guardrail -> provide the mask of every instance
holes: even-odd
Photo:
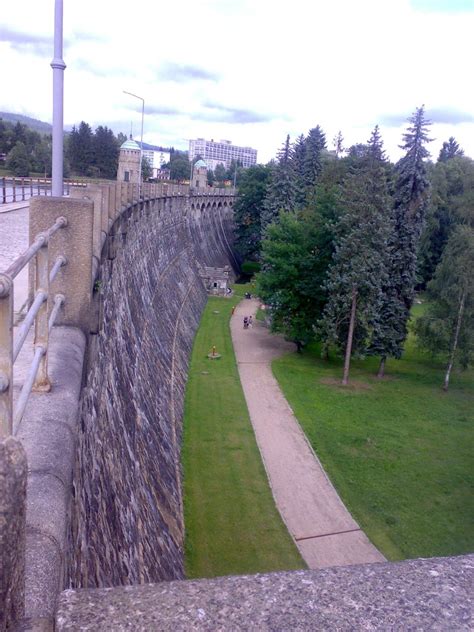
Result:
[[[51,179],[45,178],[21,177],[23,178],[9,177],[2,177],[0,180],[0,204],[14,203],[28,200],[34,196],[45,195],[51,195],[52,184]],[[74,186],[85,187],[86,183],[74,180],[64,180],[64,195],[69,195],[70,188]]]
[[[21,420],[31,391],[48,391],[50,387],[47,369],[49,333],[60,313],[59,324],[79,327],[87,334],[94,330],[91,326],[91,312],[95,282],[98,277],[101,253],[108,234],[113,236],[118,222],[121,242],[132,209],[146,208],[154,199],[168,200],[190,195],[208,198],[234,195],[234,189],[190,189],[189,186],[164,183],[144,183],[138,200],[138,183],[115,183],[108,185],[92,185],[71,190],[70,197],[33,197],[30,203],[30,247],[14,261],[6,271],[0,274],[0,438],[13,434]],[[13,338],[13,299],[14,279],[29,262],[33,262],[34,274],[30,274],[30,308]],[[34,328],[34,355],[31,367],[13,411],[13,386],[14,364],[33,324]],[[49,289],[59,270],[68,264],[53,286],[54,298]],[[66,227],[50,244],[52,236]]]
[[[0,438],[13,434],[13,428],[17,426],[21,420],[32,389],[46,391],[50,389],[47,367],[47,355],[49,335],[60,309],[64,302],[64,296],[59,294],[54,297],[54,306],[50,306],[51,298],[49,292],[49,286],[56,276],[60,268],[68,263],[65,256],[58,256],[50,270],[49,263],[49,241],[56,232],[67,225],[66,217],[58,217],[53,225],[43,232],[38,234],[29,248],[14,261],[5,272],[0,274]],[[14,339],[13,328],[14,279],[25,266],[35,258],[34,299]],[[33,322],[35,326],[34,335],[34,357],[28,374],[17,401],[15,409],[13,409],[13,387],[14,365]]]

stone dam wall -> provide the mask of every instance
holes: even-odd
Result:
[[[234,265],[232,250],[232,198],[183,197],[158,198],[145,203],[142,208],[130,206],[116,221],[102,249],[99,280],[95,285],[94,304],[97,333],[90,339],[86,380],[81,399],[80,421],[71,513],[66,583],[73,587],[105,587],[184,578],[183,541],[184,532],[181,489],[180,450],[184,393],[189,359],[194,337],[207,296],[198,271],[200,266]]]

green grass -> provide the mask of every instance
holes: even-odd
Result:
[[[381,381],[376,378],[377,360],[353,361],[351,367],[352,388],[339,387],[342,371],[342,361],[335,359],[323,362],[315,345],[301,355],[291,354],[273,361],[273,371],[306,434],[346,505],[374,544],[390,559],[459,554],[474,550],[473,450],[474,371],[454,372],[448,394],[442,391],[443,365],[420,354],[410,337],[404,359],[387,363],[387,379]],[[422,313],[424,306],[419,305],[413,311]]]
[[[186,531],[186,548],[185,555],[186,575],[191,578],[303,568],[304,564],[276,509],[255,439],[239,379],[230,335],[229,320],[231,309],[242,299],[235,295],[230,299],[211,297],[205,310],[195,339],[185,397],[184,432],[182,453],[184,474],[184,507]],[[222,357],[217,360],[210,360],[206,357],[214,344]]]

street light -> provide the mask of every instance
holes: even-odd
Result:
[[[142,170],[143,143],[143,138],[144,116],[144,104],[145,102],[143,98],[137,95],[124,90],[123,93],[134,97],[142,101],[142,108],[141,131],[140,154],[139,170],[138,191],[138,198],[140,199],[141,192]]]
[[[52,142],[52,196],[62,197],[64,192],[63,187],[63,104],[64,82],[64,70],[66,66],[62,58],[63,52],[63,0],[55,0],[55,18],[54,41],[54,57],[50,65],[53,69],[53,119]]]

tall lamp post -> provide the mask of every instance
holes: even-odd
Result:
[[[138,198],[140,199],[141,192],[142,172],[142,167],[143,145],[143,139],[144,117],[144,104],[145,102],[143,98],[137,95],[124,90],[123,93],[128,94],[126,95],[132,96],[142,101],[142,107],[141,130],[140,154],[139,172],[138,189]]]
[[[54,57],[51,63],[53,70],[53,121],[52,144],[52,196],[62,197],[64,192],[63,187],[63,104],[64,82],[64,70],[66,66],[62,58],[63,52],[63,0],[55,0],[55,18],[54,41]]]

